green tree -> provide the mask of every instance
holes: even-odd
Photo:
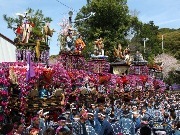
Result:
[[[134,15],[137,13],[132,13],[131,22],[131,26],[129,30],[129,35],[128,33],[130,41],[129,46],[129,47],[131,51],[131,55],[133,55],[137,50],[141,50],[142,44],[141,45],[142,39],[140,37],[142,27],[143,23],[140,21],[139,21],[137,16]]]
[[[180,78],[179,80],[180,76],[180,73],[178,73],[174,70],[171,70],[168,74],[168,78],[164,78],[166,79],[164,80],[167,84],[171,85],[175,83],[178,84],[180,84]]]
[[[148,40],[146,42],[146,47],[144,55],[147,60],[151,60],[158,54],[162,53],[161,47],[161,43],[158,37],[158,29],[159,27],[155,25],[153,21],[148,22],[150,23],[145,23],[140,26],[140,28],[139,32],[135,38],[141,43],[141,46],[139,46],[139,49],[142,53],[144,48],[144,45],[143,47],[144,42],[143,40],[144,38],[148,38]]]
[[[92,52],[93,41],[100,37],[104,39],[105,51],[108,51],[109,53],[110,60],[113,60],[113,48],[119,43],[121,43],[123,47],[124,46],[128,44],[128,40],[126,38],[131,27],[132,22],[131,16],[128,9],[127,2],[126,0],[92,0],[86,6],[82,7],[80,11],[77,15],[75,19],[76,21],[75,26],[85,39],[85,42],[88,43],[84,52],[86,55]],[[95,13],[95,15],[89,18],[82,22],[83,21],[77,21],[80,19],[85,18],[89,16],[91,12]]]
[[[44,17],[44,15],[41,10],[34,11],[33,9],[29,8],[25,11],[27,12],[27,16],[25,19],[24,17],[19,15],[19,17],[17,18],[8,17],[5,13],[3,16],[4,19],[7,23],[7,27],[13,30],[14,32],[17,28],[17,27],[21,26],[23,22],[27,20],[32,23],[33,23],[34,26],[32,32],[31,40],[35,40],[38,37],[42,36],[42,33],[41,32],[44,25],[44,24],[49,22],[49,23],[53,20],[49,17]]]
[[[87,0],[87,4],[89,4],[91,1],[92,0]]]

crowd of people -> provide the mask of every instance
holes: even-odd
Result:
[[[72,102],[67,102],[62,110],[57,113],[57,119],[54,119],[52,113],[54,112],[41,109],[37,112],[31,113],[31,116],[24,116],[24,117],[17,112],[7,121],[1,125],[1,134],[4,135],[62,135],[180,135],[180,118],[179,97],[179,93],[170,94],[166,93],[158,93],[154,96],[148,97],[141,100],[137,98],[132,98],[127,102],[120,98],[113,100],[107,96],[102,96],[92,103],[93,104],[88,105],[85,103],[80,104],[76,101]]]

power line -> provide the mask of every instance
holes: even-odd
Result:
[[[78,11],[70,7],[58,0],[55,0],[58,2],[62,5],[70,9],[75,12],[79,12]]]

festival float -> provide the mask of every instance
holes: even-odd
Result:
[[[128,74],[128,70],[130,66],[132,59],[131,61],[130,51],[129,53],[130,49],[127,47],[123,52],[122,47],[120,43],[116,49],[114,46],[114,54],[115,58],[116,58],[114,62],[111,63],[111,65],[113,68],[113,73],[116,74],[120,75],[124,75]]]
[[[49,28],[50,23],[47,23],[39,29],[39,35],[34,34],[36,23],[25,17],[25,21],[22,26],[19,26],[16,30],[17,36],[14,41],[17,48],[17,52],[16,56],[17,62],[11,63],[0,63],[0,78],[1,110],[2,114],[7,114],[11,111],[19,111],[20,109],[21,114],[25,115],[29,112],[37,112],[37,110],[43,109],[48,111],[63,110],[65,105],[73,102],[77,102],[81,105],[89,105],[97,100],[98,97],[103,96],[108,96],[114,100],[122,98],[125,102],[129,102],[132,97],[140,100],[147,97],[150,93],[152,97],[157,92],[163,92],[165,89],[165,85],[163,81],[149,74],[149,69],[147,65],[147,61],[144,60],[142,54],[138,50],[134,57],[130,56],[129,50],[128,46],[122,53],[122,48],[120,44],[117,49],[115,48],[114,56],[118,59],[114,62],[110,63],[107,56],[104,55],[104,49],[103,38],[98,38],[93,41],[94,45],[94,52],[88,62],[81,53],[86,45],[82,39],[81,35],[76,33],[71,26],[68,21],[64,20],[60,25],[61,27],[60,38],[61,46],[60,53],[55,64],[49,64],[49,39],[55,30]],[[112,65],[114,74],[110,73],[110,66]],[[72,36],[76,37],[74,41]]]

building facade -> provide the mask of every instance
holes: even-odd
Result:
[[[16,45],[15,47],[14,42],[2,34],[0,32],[0,63],[5,62],[15,62],[16,60]]]

